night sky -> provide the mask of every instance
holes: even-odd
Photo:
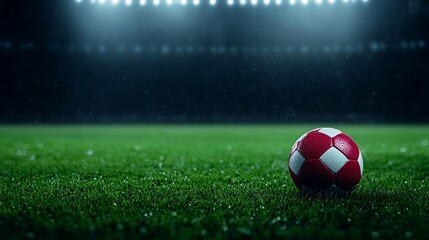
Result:
[[[368,3],[348,3],[296,5],[239,6],[238,1],[231,8],[221,1],[215,6],[209,6],[205,0],[198,6],[161,5],[156,7],[150,2],[144,8],[136,2],[131,6],[90,4],[88,0],[78,4],[73,0],[56,1],[52,0],[29,1],[19,0],[0,2],[0,122],[40,122],[53,123],[74,122],[318,122],[322,121],[343,122],[429,122],[429,4],[425,1],[414,0],[406,1],[373,0]]]

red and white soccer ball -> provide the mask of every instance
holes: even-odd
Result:
[[[360,151],[356,143],[348,136],[339,130],[332,128],[320,128],[308,132],[299,138],[293,146],[289,158],[289,171],[293,181],[300,190],[306,193],[321,193],[346,194],[351,192],[357,185],[360,182],[363,171],[363,159]]]

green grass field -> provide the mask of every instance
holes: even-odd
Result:
[[[281,237],[303,238],[398,239],[424,239],[429,237],[429,126],[336,126],[354,138],[362,150],[365,164],[364,176],[358,188],[346,198],[324,197],[312,197],[301,195],[291,181],[287,168],[288,153],[294,141],[305,132],[317,126],[287,125],[283,126],[50,126],[29,127],[0,126],[0,238],[118,238],[122,239],[135,238],[163,239],[236,238],[265,239]]]

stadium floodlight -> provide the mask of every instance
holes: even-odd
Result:
[[[147,5],[147,1],[153,2],[151,3],[156,6],[161,5],[161,3],[165,3],[165,5],[170,6],[176,4],[184,6],[189,4],[190,5],[198,6],[202,4],[202,0],[73,0],[78,4],[85,3],[104,5],[108,4],[113,5],[120,5],[131,6],[135,3],[141,6]],[[299,5],[305,6],[312,4],[317,5],[321,5],[325,3],[330,5],[334,5],[336,3],[340,4],[340,3],[348,5],[349,4],[355,4],[360,3],[365,4],[369,2],[369,0],[260,0],[264,6],[273,5],[281,6],[284,2],[285,4],[289,3],[290,6]],[[227,6],[232,6],[236,4],[241,6],[250,5],[258,5],[259,0],[223,0]],[[203,0],[208,2],[209,5],[214,6],[216,5],[218,0]]]

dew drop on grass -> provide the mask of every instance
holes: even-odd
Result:
[[[137,145],[135,145],[134,148],[134,150],[138,152],[141,151],[141,147]]]
[[[348,218],[347,221],[350,222],[352,221],[351,218]]]
[[[27,238],[32,239],[34,239],[36,236],[34,232],[29,232],[26,234]]]
[[[124,226],[121,224],[117,224],[117,226],[116,226],[118,230],[123,230]]]
[[[401,153],[406,153],[407,152],[407,148],[405,147],[401,147],[400,150]]]
[[[378,238],[379,237],[379,233],[377,232],[372,232],[371,235],[372,238]]]
[[[224,232],[228,231],[228,226],[224,225],[223,224],[222,229]]]
[[[26,150],[18,150],[17,152],[16,150],[16,155],[20,157],[22,157],[26,155],[27,154]]]
[[[92,149],[88,149],[86,153],[88,153],[86,154],[90,156],[93,155],[93,153],[94,153]]]
[[[31,161],[35,161],[36,159],[35,155],[31,155],[30,157],[29,155],[29,160]]]
[[[207,230],[206,229],[202,229],[201,231],[201,235],[206,235],[207,234]]]
[[[427,139],[423,139],[425,140],[422,140],[421,144],[423,145],[421,146],[428,146],[429,142]]]
[[[232,146],[231,145],[227,145],[226,149],[229,151],[232,151]]]
[[[159,158],[161,162],[162,161],[165,159],[164,156],[161,155]]]
[[[141,227],[140,229],[140,233],[144,234],[145,232],[146,234],[147,230],[145,227]]]

